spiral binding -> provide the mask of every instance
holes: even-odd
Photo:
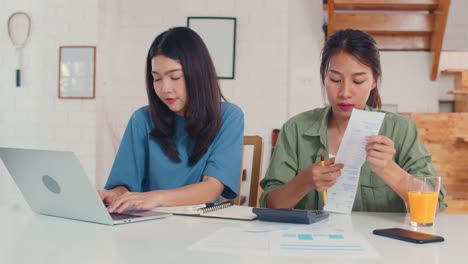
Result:
[[[208,213],[222,209],[229,207],[232,205],[230,202],[223,202],[225,203],[220,203],[213,206],[200,209],[199,210],[203,213]]]

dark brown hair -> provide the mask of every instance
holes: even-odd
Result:
[[[146,61],[146,85],[151,117],[155,128],[150,132],[150,136],[157,140],[171,160],[181,162],[175,139],[175,114],[158,97],[154,89],[151,60],[158,55],[162,55],[177,61],[182,66],[187,93],[187,98],[184,116],[186,118],[185,129],[189,135],[192,143],[188,146],[187,153],[189,153],[189,166],[194,165],[206,152],[220,129],[222,121],[221,102],[224,98],[221,92],[216,73],[215,68],[206,46],[199,35],[188,27],[175,27],[164,32],[156,37],[149,50]]]
[[[326,42],[322,52],[320,70],[322,84],[324,85],[326,72],[328,69],[329,64],[332,57],[341,52],[347,53],[356,58],[358,61],[371,68],[375,80],[377,81],[381,80],[382,73],[381,68],[379,51],[375,40],[368,34],[362,31],[353,29],[346,29],[344,30],[338,31],[331,36]],[[377,86],[371,90],[369,97],[366,103],[368,106],[376,108],[381,108],[381,100]]]

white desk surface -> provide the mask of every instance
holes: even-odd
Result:
[[[272,223],[256,221],[251,222],[180,216],[173,216],[163,219],[113,226],[109,226],[34,214],[26,204],[18,203],[7,206],[1,206],[0,229],[0,263],[11,264],[23,263],[44,264],[66,263],[70,264],[79,263],[142,263],[200,263],[205,264],[214,263],[218,264],[229,263],[341,263],[467,263],[468,255],[468,215],[450,215],[442,214],[438,216],[436,226],[418,230],[443,236],[446,241],[441,243],[419,245],[378,236],[371,234],[374,229],[395,227],[410,228],[406,214],[390,213],[364,213],[354,212],[350,215],[331,215],[328,220],[338,225],[342,223],[346,231],[361,233],[375,248],[380,256],[376,259],[345,260],[339,257],[325,260],[296,257],[286,257],[245,255],[221,253],[208,253],[189,250],[187,248],[200,239],[223,227],[248,227],[273,224]],[[281,226],[285,224],[273,223]]]

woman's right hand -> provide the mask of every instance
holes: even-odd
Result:
[[[336,182],[337,177],[341,176],[341,170],[345,166],[342,164],[334,164],[335,158],[324,160],[325,166],[322,167],[320,162],[312,164],[310,166],[303,170],[304,175],[306,178],[306,182],[308,182],[312,188],[318,191],[318,192],[322,192],[328,189],[333,186]]]
[[[125,193],[128,192],[128,189],[122,186],[118,186],[113,189],[109,190],[101,190],[98,192],[104,204],[109,205]]]

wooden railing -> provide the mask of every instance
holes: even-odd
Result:
[[[408,113],[407,116],[414,120],[418,128],[420,134],[420,138],[432,155],[434,165],[442,177],[442,182],[447,192],[448,213],[468,213],[468,113]]]
[[[468,112],[468,69],[449,69],[442,71],[445,73],[455,74],[455,89],[449,92],[449,93],[454,94],[455,100],[455,105],[454,103],[455,108],[455,112]],[[468,134],[468,130],[467,133],[465,134]]]

